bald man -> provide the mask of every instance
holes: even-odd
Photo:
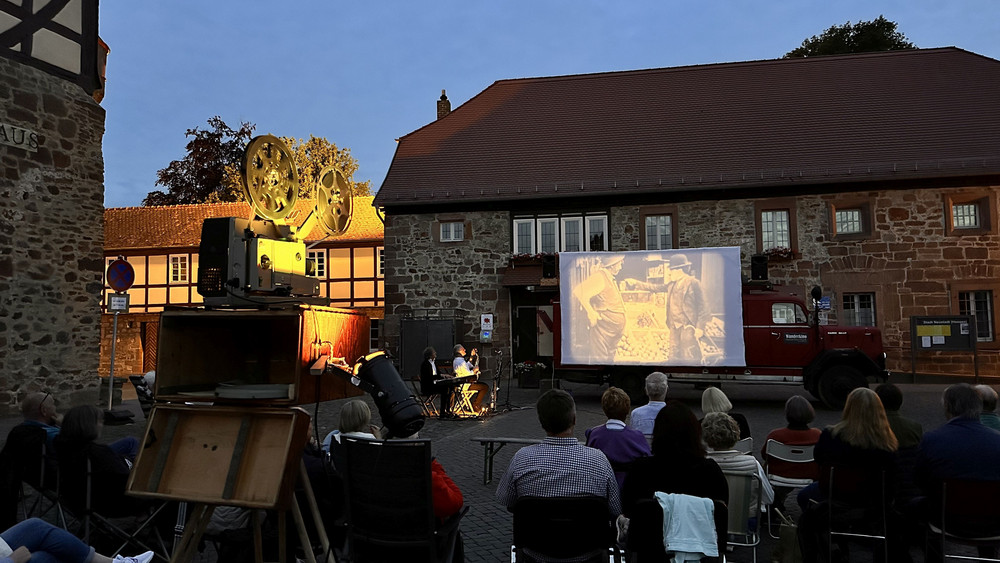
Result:
[[[54,398],[48,393],[37,392],[28,394],[22,401],[21,408],[23,419],[22,425],[37,426],[43,428],[47,435],[47,445],[51,446],[53,440],[60,430],[59,425],[61,417],[56,410]]]

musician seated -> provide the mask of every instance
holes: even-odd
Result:
[[[483,411],[482,404],[489,396],[490,390],[489,384],[477,381],[480,372],[478,364],[479,358],[477,350],[473,348],[467,361],[466,356],[466,348],[461,344],[456,344],[454,348],[453,372],[455,377],[468,377],[467,389],[476,393],[472,401],[473,410],[477,415]]]
[[[444,418],[451,415],[451,400],[454,386],[450,380],[454,379],[453,375],[438,371],[436,363],[437,357],[434,347],[428,346],[423,353],[424,360],[421,365],[420,375],[421,387],[421,394],[428,396],[438,394],[440,398],[440,417]]]

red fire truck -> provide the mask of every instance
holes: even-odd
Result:
[[[564,364],[560,361],[563,336],[559,301],[554,303],[554,330],[555,376],[569,381],[590,382],[606,382],[624,389],[636,400],[643,400],[644,377],[653,371],[661,371],[667,374],[671,383],[681,382],[704,386],[732,382],[767,384],[801,385],[830,408],[840,408],[852,389],[888,379],[880,331],[877,327],[824,325],[810,311],[801,292],[765,282],[747,282],[742,288],[742,309],[745,364],[738,366],[699,365],[685,366],[630,365],[616,361],[611,365]],[[702,337],[704,350],[712,349],[712,335],[709,329]],[[820,299],[819,288],[814,288],[812,297],[817,303]]]

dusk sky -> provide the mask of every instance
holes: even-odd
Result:
[[[361,165],[354,179],[380,186],[396,149],[396,139],[434,120],[440,91],[445,88],[454,109],[497,80],[778,58],[831,26],[886,16],[919,48],[954,46],[1000,60],[1000,0],[810,1],[806,0],[726,1],[623,1],[563,0],[336,2],[332,0],[269,3],[227,0],[151,2],[101,0],[100,35],[110,47],[104,108],[107,112],[104,143],[106,207],[135,206],[155,187],[156,171],[185,156],[185,129],[207,127],[206,120],[217,115],[236,129],[242,120],[257,124],[256,133],[300,138],[323,137],[351,152]]]

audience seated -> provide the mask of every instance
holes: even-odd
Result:
[[[610,518],[615,518],[621,511],[619,489],[611,466],[606,456],[601,451],[581,445],[574,436],[576,420],[576,407],[572,396],[566,391],[555,389],[544,392],[536,403],[537,417],[547,436],[542,443],[523,447],[515,453],[497,488],[496,495],[498,500],[510,510],[518,498],[530,496],[534,497],[593,496],[607,499]]]
[[[883,383],[876,387],[875,391],[882,402],[889,425],[898,441],[898,448],[895,454],[896,464],[896,480],[895,484],[896,502],[902,506],[921,494],[916,482],[915,473],[916,455],[923,433],[921,424],[900,414],[903,398],[901,390],[895,385],[891,383]]]
[[[983,410],[980,416],[980,422],[985,426],[994,430],[1000,431],[1000,417],[996,412],[998,400],[997,392],[991,387],[987,385],[976,385],[975,389],[982,399],[983,403]]]
[[[984,481],[1000,481],[1000,433],[986,427],[979,421],[982,408],[982,400],[976,390],[967,384],[962,383],[949,386],[944,390],[943,403],[947,423],[924,434],[918,454],[916,468],[917,480],[927,499],[923,512],[933,523],[939,523],[942,486],[943,480],[954,479]],[[964,522],[961,527],[963,533],[978,534],[977,522]],[[995,548],[981,547],[980,557],[998,557]],[[941,555],[937,552],[935,542],[929,542],[932,548],[927,560],[939,560]],[[984,502],[995,503],[996,499],[983,499]]]
[[[903,402],[902,392],[897,386],[891,383],[883,383],[876,387],[875,391],[883,405],[889,425],[897,439],[899,449],[915,448],[919,445],[923,432],[922,426],[918,422],[903,416],[899,412]]]
[[[757,499],[761,497],[761,506],[770,506],[774,500],[774,492],[761,465],[754,456],[742,453],[733,448],[738,440],[739,432],[739,427],[737,423],[732,417],[724,413],[714,412],[706,415],[702,422],[704,440],[709,447],[708,456],[716,462],[725,473],[754,474],[760,477],[761,491],[753,490],[751,496],[751,511],[757,507]],[[760,515],[751,512],[748,516],[752,519]]]
[[[643,433],[649,443],[652,439],[654,422],[658,412],[663,408],[668,389],[667,376],[661,372],[652,372],[645,378],[645,392],[648,398],[648,403],[633,410],[630,417],[629,426]]]
[[[155,555],[150,551],[134,557],[127,557],[118,555],[113,558],[96,553],[95,549],[87,545],[69,532],[36,518],[29,518],[0,533],[0,563],[21,563],[29,561],[71,563],[148,563]]]
[[[363,400],[355,399],[344,404],[340,413],[338,429],[331,432],[324,438],[321,446],[322,450],[330,454],[334,467],[342,467],[343,453],[339,447],[342,436],[346,436],[372,440],[381,439],[380,430],[371,424],[371,411],[369,407]]]
[[[21,411],[23,418],[22,425],[36,426],[44,429],[47,435],[47,445],[51,448],[54,438],[59,434],[61,418],[55,407],[55,399],[48,393],[35,392],[27,394],[21,403]]]
[[[621,388],[611,387],[601,395],[602,410],[609,420],[603,425],[586,430],[586,445],[603,451],[612,465],[619,488],[622,485],[627,469],[635,459],[651,455],[650,447],[643,434],[636,429],[626,427],[624,420],[629,415],[630,401],[628,396]]]
[[[622,502],[624,514],[629,516],[636,503],[644,499],[653,499],[656,492],[683,494],[727,502],[729,493],[727,481],[718,464],[707,456],[702,439],[701,427],[692,411],[685,404],[675,401],[667,401],[655,418],[653,432],[652,456],[637,459],[627,473],[622,489]]]
[[[908,557],[898,519],[889,507],[894,498],[896,478],[895,452],[899,444],[890,427],[882,404],[876,393],[865,386],[853,390],[848,396],[840,422],[823,430],[814,450],[814,456],[820,467],[820,480],[802,490],[797,497],[803,513],[799,523],[799,538],[804,561],[813,561],[825,543],[824,537],[828,527],[826,502],[828,498],[830,467],[837,468],[867,477],[848,497],[840,496],[836,500],[852,506],[878,508],[879,512],[885,511],[890,532],[888,546],[890,561],[907,561]],[[884,506],[878,507],[878,501],[884,485]],[[874,523],[874,518],[866,523]]]
[[[134,437],[126,437],[108,445],[96,442],[103,428],[103,414],[97,407],[90,405],[80,405],[70,409],[64,417],[61,430],[54,443],[59,463],[61,494],[77,507],[82,507],[85,503],[87,464],[89,459],[91,470],[91,509],[106,516],[121,516],[135,514],[147,504],[140,499],[124,495],[131,468],[139,449],[139,441]]]
[[[802,446],[815,445],[822,432],[818,429],[808,427],[815,418],[815,410],[809,401],[800,395],[794,395],[785,402],[785,417],[788,424],[783,428],[775,429],[768,433],[761,451],[762,458],[767,460],[767,440],[773,440],[788,445],[798,445]],[[795,463],[772,459],[768,461],[769,469],[772,473],[795,479],[807,479],[818,480],[818,464]],[[794,489],[790,487],[774,487],[774,502],[772,506],[784,511],[787,495]]]
[[[749,424],[745,416],[741,414],[731,412],[733,406],[731,402],[722,390],[717,387],[709,386],[702,394],[702,407],[703,416],[707,416],[709,413],[716,412],[726,413],[738,423],[740,431],[739,440],[750,438],[751,434]]]

